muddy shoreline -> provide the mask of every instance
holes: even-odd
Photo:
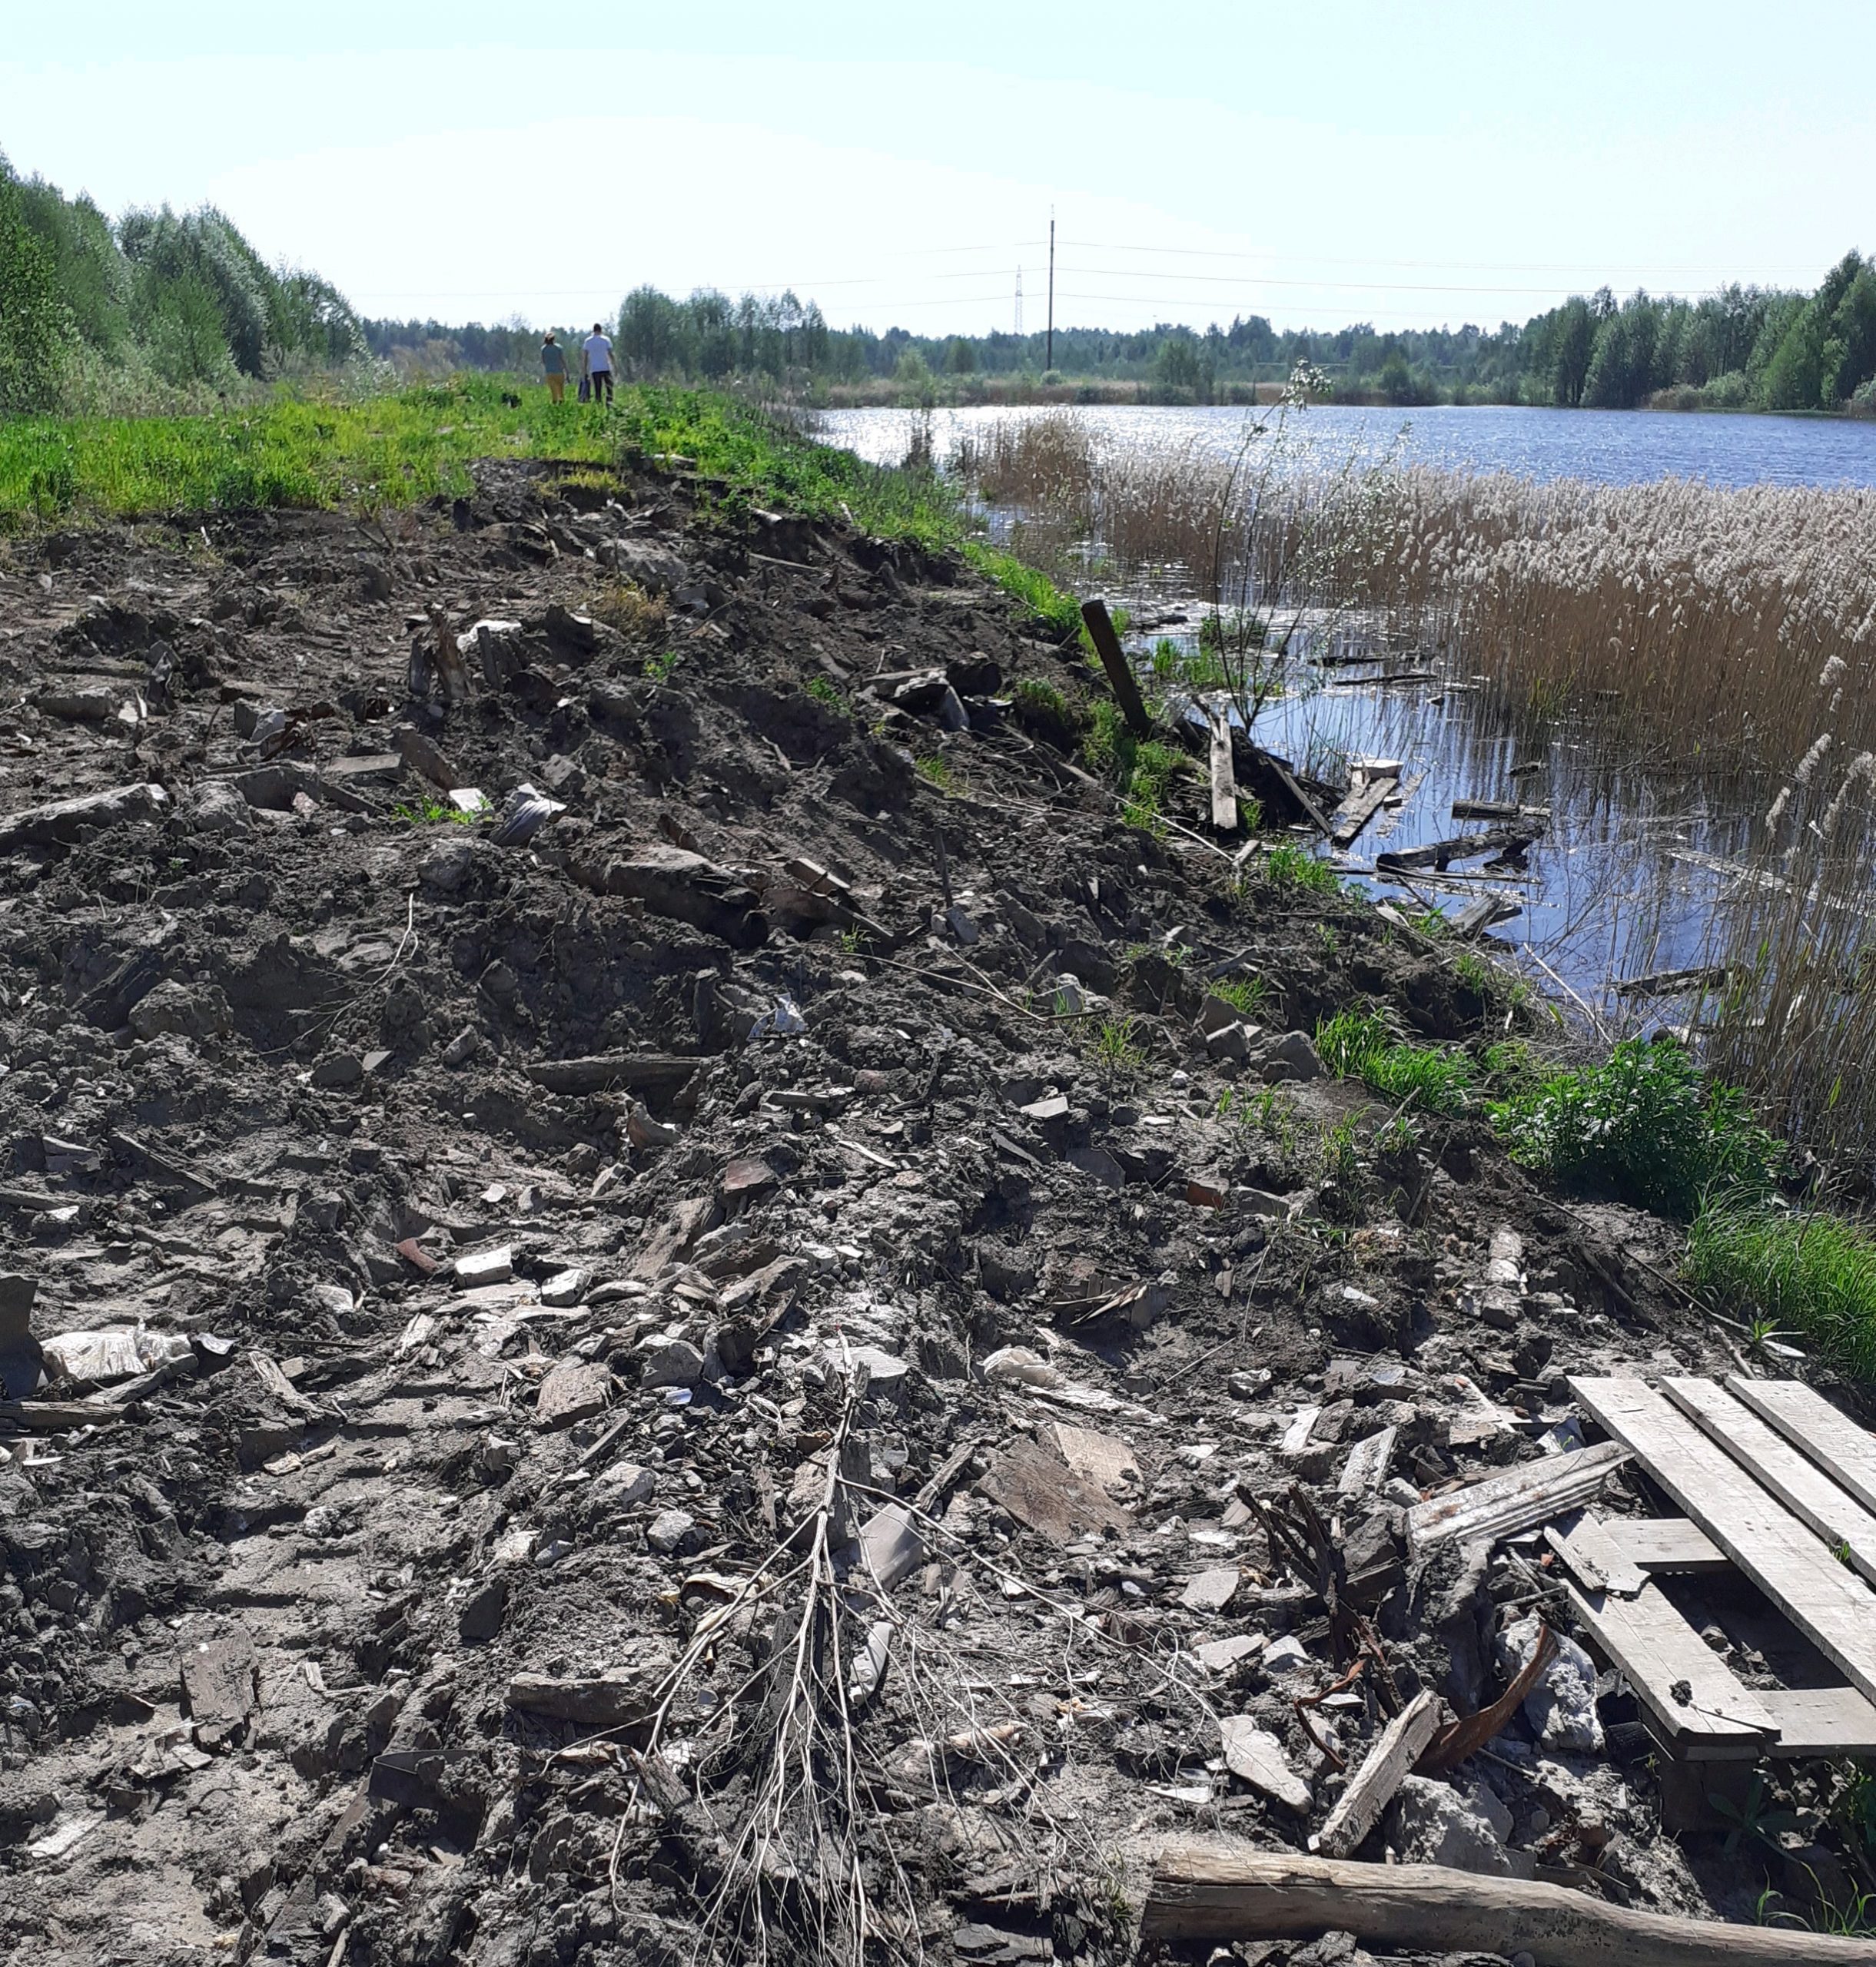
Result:
[[[475,496],[362,525],[344,513],[259,513],[14,540],[0,559],[0,956],[9,1405],[0,1412],[1,1949],[22,1961],[593,1963],[758,1957],[757,1906],[775,1959],[842,1952],[859,1877],[875,1957],[985,1962],[1126,1958],[1156,1843],[1204,1830],[1301,1849],[1401,1694],[1490,1698],[1496,1636],[1533,1604],[1529,1563],[1406,1562],[1403,1504],[1542,1454],[1572,1413],[1565,1375],[1734,1363],[1672,1288],[1675,1232],[1644,1214],[1540,1193],[1471,1117],[1375,1143],[1387,1113],[1293,1036],[1355,1002],[1445,1040],[1503,1021],[1438,948],[1357,901],[1236,877],[1225,854],[1127,828],[1017,678],[1085,705],[1094,678],[955,561],[788,516],[725,507],[712,486],[644,470],[606,492],[540,468],[490,465]],[[1569,1872],[1622,1903],[1750,1919],[1759,1882],[1711,1838],[1665,1839],[1631,1699],[1603,1676],[1599,1748],[1546,1743],[1522,1717],[1453,1788],[1506,1873]],[[1300,1483],[1330,1517],[1386,1663],[1348,1682],[1326,1622],[1270,1544],[1257,1507]],[[137,1378],[16,1384],[24,1304],[32,1338],[141,1325],[152,1362]],[[514,844],[447,814],[465,788],[503,814],[523,783],[563,809]],[[1271,1736],[1303,1794],[1286,1803],[1224,1752],[1223,1720]],[[1343,1485],[1354,1451],[1391,1428],[1386,1475]],[[1253,1020],[1218,1018],[1219,980],[1262,990]],[[775,1747],[799,1738],[809,1783],[776,1785]],[[1390,1816],[1363,1856],[1431,1834]],[[463,669],[452,705],[433,609]],[[1203,832],[1197,776],[1170,817]],[[1257,1959],[1363,1958],[1275,1945]],[[413,642],[437,694],[412,700]]]

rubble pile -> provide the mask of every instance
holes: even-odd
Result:
[[[1532,1482],[1468,1485],[1535,1471],[1632,1504],[1620,1461],[1587,1441],[1566,1375],[1732,1364],[1668,1286],[1672,1233],[1533,1191],[1476,1118],[1413,1118],[1326,1074],[1310,1034],[1351,1003],[1425,1037],[1503,1023],[1437,945],[1366,904],[1263,877],[1188,811],[1139,829],[1069,748],[1094,687],[1065,651],[948,556],[748,507],[682,471],[628,474],[610,489],[490,465],[474,497],[368,526],[341,514],[241,514],[14,542],[0,562],[0,1946],[9,1959],[489,1963],[1125,1958],[1156,1845],[1194,1832],[1579,1884],[1620,1905],[1749,1913],[1753,1888],[1715,1845],[1662,1836],[1650,1748],[1619,1680],[1569,1637]]]

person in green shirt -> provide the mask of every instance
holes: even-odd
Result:
[[[565,350],[557,341],[554,332],[550,330],[545,335],[540,355],[546,382],[552,401],[557,403],[563,401],[566,382],[566,367]]]

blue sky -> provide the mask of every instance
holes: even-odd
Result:
[[[1865,5],[1605,4],[1192,4],[1177,9],[977,5],[913,10],[841,5],[420,5],[327,0],[315,9],[94,0],[81,11],[13,8],[0,48],[0,141],[14,164],[105,204],[220,203],[267,252],[318,267],[371,313],[568,322],[613,310],[630,285],[794,287],[837,322],[975,331],[1009,323],[1019,267],[1028,326],[1041,321],[1049,210],[1059,221],[1057,320],[1129,326],[1260,312],[1282,325],[1519,320],[1572,290],[1702,291],[1730,277],[1808,287],[1850,245],[1876,244],[1865,211],[1876,181],[1876,125],[1861,101],[1876,51],[1876,9]]]

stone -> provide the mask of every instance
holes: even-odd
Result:
[[[453,895],[459,893],[470,882],[476,868],[475,844],[468,839],[457,838],[444,841],[433,848],[418,865],[417,877],[421,886],[434,894]]]
[[[127,1022],[135,1037],[147,1040],[168,1033],[195,1040],[224,1035],[232,1028],[232,1013],[227,1000],[220,988],[212,984],[191,984],[171,977],[160,981],[130,1009]]]
[[[1311,1081],[1324,1076],[1324,1069],[1311,1038],[1302,1031],[1293,1031],[1275,1039],[1263,1048],[1259,1062],[1261,1076],[1267,1083]]]
[[[656,1657],[633,1668],[613,1668],[600,1675],[568,1678],[526,1672],[515,1676],[507,1688],[506,1701],[509,1707],[593,1727],[613,1727],[642,1719],[649,1710],[658,1679],[666,1662]]]
[[[1263,1651],[1262,1663],[1266,1671],[1275,1674],[1296,1670],[1310,1664],[1310,1657],[1307,1647],[1295,1637],[1284,1636],[1272,1642]]]
[[[1313,1801],[1309,1785],[1294,1773],[1280,1740],[1247,1716],[1226,1717],[1220,1723],[1224,1758],[1231,1772],[1255,1790],[1299,1815],[1308,1813]]]
[[[1522,1712],[1546,1749],[1589,1754],[1602,1753],[1605,1741],[1595,1703],[1596,1669],[1585,1651],[1568,1636],[1558,1633],[1555,1653],[1542,1680],[1526,1699]],[[1528,1660],[1536,1644],[1539,1620],[1535,1612],[1499,1630],[1494,1641],[1495,1656],[1501,1670],[1509,1677]]]
[[[1253,1041],[1255,1028],[1241,1021],[1234,1021],[1207,1033],[1205,1041],[1207,1054],[1213,1061],[1250,1062]]]
[[[1237,1567],[1214,1568],[1200,1573],[1188,1581],[1181,1593],[1179,1603],[1187,1609],[1210,1613],[1222,1611],[1236,1594],[1241,1577]]]
[[[455,1259],[452,1272],[459,1285],[467,1290],[507,1282],[513,1278],[513,1246],[498,1246],[465,1253]]]
[[[696,1520],[687,1513],[674,1508],[660,1511],[645,1532],[648,1547],[660,1554],[672,1554],[695,1544]]]
[[[1515,1822],[1512,1813],[1483,1778],[1473,1775],[1462,1785],[1462,1794],[1472,1812],[1487,1823],[1501,1844],[1510,1841]]]
[[[605,1411],[613,1383],[609,1369],[602,1364],[568,1358],[556,1363],[543,1379],[536,1397],[536,1425],[547,1430],[564,1428]]]
[[[546,1307],[565,1309],[578,1305],[583,1298],[589,1280],[587,1272],[578,1268],[570,1268],[553,1275],[540,1288],[540,1301]]]
[[[323,1056],[314,1066],[310,1082],[316,1089],[335,1090],[350,1089],[362,1083],[364,1076],[364,1066],[358,1055],[347,1052],[339,1052]]]
[[[1201,1644],[1193,1649],[1195,1657],[1210,1672],[1223,1674],[1232,1671],[1240,1662],[1262,1651],[1267,1643],[1263,1635],[1254,1634],[1241,1634]]]
[[[656,1478],[652,1470],[628,1461],[613,1464],[595,1478],[593,1487],[609,1503],[621,1508],[635,1508],[650,1500],[656,1491]]]
[[[669,1387],[695,1387],[703,1375],[704,1356],[698,1347],[686,1339],[654,1337],[641,1345],[642,1365],[639,1384],[646,1391]]]
[[[1387,1837],[1403,1863],[1439,1865],[1484,1876],[1510,1876],[1516,1868],[1487,1819],[1477,1813],[1459,1793],[1443,1782],[1409,1774],[1403,1778],[1389,1813]]]
[[[465,1642],[480,1644],[499,1635],[505,1620],[509,1591],[508,1581],[500,1574],[486,1580],[465,1599],[458,1616],[459,1635]]]
[[[246,831],[251,825],[247,803],[227,780],[203,780],[188,789],[181,802],[180,816],[185,824],[198,832],[212,834],[235,834]]]

